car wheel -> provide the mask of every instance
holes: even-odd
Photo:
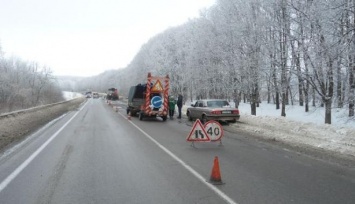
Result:
[[[202,124],[205,124],[207,122],[207,118],[206,115],[202,115],[201,120]]]
[[[187,112],[186,115],[188,116],[188,120],[191,121],[194,119],[192,118],[190,112]]]
[[[238,121],[235,119],[232,120],[228,122],[235,123]]]

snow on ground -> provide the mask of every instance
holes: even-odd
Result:
[[[63,98],[64,96],[65,100],[70,100],[76,98],[84,96],[80,93],[74,92],[64,91],[62,92],[63,94]]]
[[[260,137],[277,141],[281,141],[285,143],[297,146],[307,146],[328,150],[345,155],[355,156],[355,119],[349,120],[346,110],[334,109],[332,111],[332,125],[324,124],[324,108],[316,107],[310,107],[310,111],[306,113],[303,107],[296,105],[286,107],[286,117],[281,117],[281,110],[276,110],[276,105],[263,102],[257,109],[256,116],[252,116],[250,113],[250,104],[246,103],[240,103],[239,108],[241,114],[240,123],[232,124],[236,129],[253,133]]]

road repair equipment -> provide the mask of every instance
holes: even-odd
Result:
[[[150,118],[161,117],[163,121],[166,121],[168,113],[168,109],[169,83],[169,76],[163,77],[159,77],[153,76],[149,72],[147,78],[147,83],[143,84],[139,84],[130,88],[128,98],[127,114],[131,114],[131,116],[135,116],[138,112],[139,116],[139,119],[142,120],[145,118]]]

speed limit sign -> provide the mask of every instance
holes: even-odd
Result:
[[[216,121],[207,121],[209,122],[205,123],[204,128],[207,134],[210,136],[211,140],[212,141],[216,141],[220,140],[223,136],[224,134],[222,126]]]

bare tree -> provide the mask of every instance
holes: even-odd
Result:
[[[48,67],[39,68],[38,63],[29,63],[22,60],[20,58],[14,57],[8,59],[3,56],[0,49],[0,112],[5,112],[17,110],[45,104],[49,102],[56,102],[63,100],[62,93],[55,82]],[[44,94],[44,90],[46,90],[47,95]],[[47,89],[50,85],[51,89]],[[53,99],[48,97],[53,97]]]

